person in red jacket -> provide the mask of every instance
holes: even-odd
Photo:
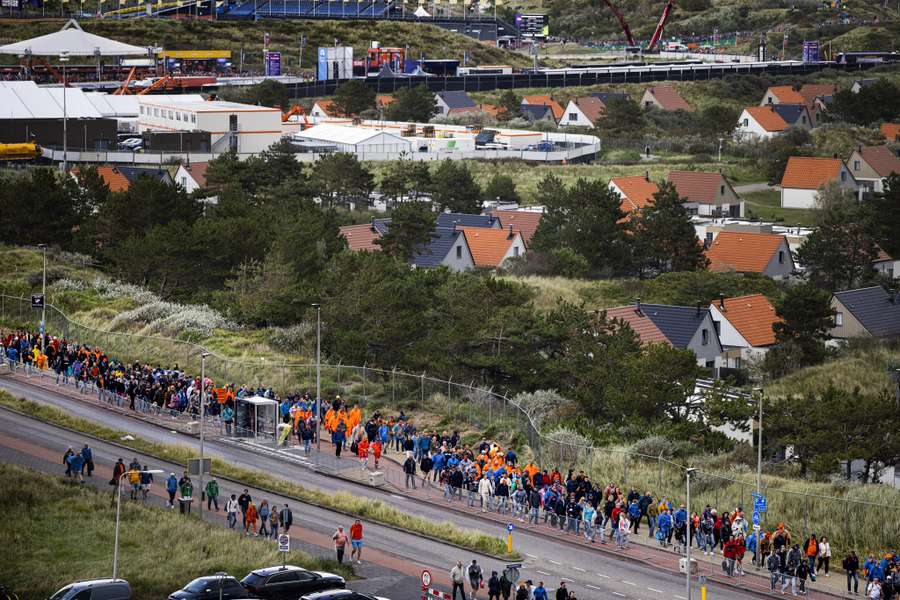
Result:
[[[735,567],[737,548],[737,543],[735,539],[729,539],[725,544],[723,554],[724,555],[723,568],[725,572],[729,577],[733,576]]]
[[[368,466],[368,462],[369,444],[367,438],[364,436],[358,443],[358,448],[357,453],[360,461],[361,467],[364,471]]]
[[[379,466],[379,463],[383,448],[382,443],[377,437],[372,443],[370,447],[374,458],[374,468],[377,470]]]
[[[743,576],[744,572],[742,568],[742,563],[746,549],[746,542],[743,534],[739,533],[737,537],[734,541],[735,543],[735,554],[736,570],[739,575]]]
[[[353,562],[354,555],[356,556],[357,564],[361,564],[361,557],[363,545],[363,526],[358,518],[350,528],[350,536],[351,550],[350,561]]]

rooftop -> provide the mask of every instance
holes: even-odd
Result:
[[[497,218],[490,215],[484,215],[461,213],[450,213],[442,212],[437,217],[437,227],[449,227],[460,226],[482,228],[490,228],[497,227],[498,223]]]
[[[835,292],[834,295],[841,303],[859,322],[872,336],[880,337],[900,335],[900,299],[892,298],[890,293],[880,286],[874,286],[865,288]]]
[[[768,92],[772,93],[777,98],[779,103],[796,104],[801,104],[805,103],[804,98],[793,86],[787,85],[783,85],[781,86],[772,86],[768,88]]]
[[[549,96],[539,95],[527,95],[522,98],[522,103],[528,105],[541,105],[550,107],[553,114],[554,120],[559,121],[565,113],[563,107]]]
[[[859,153],[867,164],[882,178],[887,177],[892,173],[900,174],[900,159],[890,149],[887,145],[881,145],[877,146],[864,146],[859,149]]]
[[[476,108],[476,104],[468,94],[464,91],[445,91],[435,94],[439,97],[448,105],[449,109],[472,109]]]
[[[775,308],[763,294],[755,294],[730,298],[712,303],[751,346],[756,347],[769,346],[775,344],[775,334],[772,326],[781,320],[775,313]]]
[[[782,188],[810,189],[816,190],[828,182],[838,180],[843,164],[842,160],[836,158],[802,157],[791,156],[788,160],[786,168],[781,182]]]
[[[457,230],[463,232],[472,255],[476,267],[487,267],[492,268],[500,266],[517,234],[510,235],[508,229],[492,229],[481,227],[458,227]]]
[[[900,123],[885,123],[881,125],[880,130],[882,134],[888,142],[892,142],[897,140],[900,136]]]
[[[687,112],[693,112],[694,110],[680,95],[673,86],[654,86],[647,89],[660,104],[664,110],[683,110]]]
[[[596,97],[590,96],[585,96],[587,97],[576,98],[574,102],[584,115],[593,123],[595,122],[605,114],[606,107],[602,100]]]
[[[541,212],[529,211],[505,210],[492,210],[491,216],[499,219],[503,229],[507,229],[511,225],[515,231],[521,234],[525,245],[529,245],[532,238],[537,230],[543,215]]]
[[[381,247],[375,243],[381,236],[375,227],[370,223],[364,223],[366,224],[350,225],[340,227],[340,235],[344,237],[347,241],[349,249],[355,251],[380,251]]]
[[[763,106],[746,107],[745,110],[762,128],[769,132],[779,132],[784,130],[788,127],[788,123],[781,117],[779,113],[774,110],[774,107],[780,105],[767,105]]]
[[[620,208],[623,212],[627,213],[639,210],[653,200],[653,195],[659,191],[658,186],[644,176],[628,176],[611,178],[610,183],[615,185],[621,192],[623,196]]]
[[[716,237],[705,253],[710,262],[708,268],[712,271],[735,271],[741,273],[763,273],[774,255],[786,242],[786,238],[782,235],[758,233],[722,231]],[[792,260],[789,256],[785,260]]]
[[[233,112],[273,112],[281,115],[280,109],[276,108],[225,101],[177,101],[167,100],[154,96],[140,96],[139,103],[146,105],[183,110],[200,113]]]
[[[722,173],[712,172],[690,171],[670,171],[667,178],[669,183],[675,186],[679,196],[685,198],[688,202],[710,204],[716,203],[721,185],[728,185]]]
[[[635,332],[642,343],[658,343],[671,344],[662,332],[645,313],[635,305],[627,306],[607,309],[606,314],[608,319],[618,319],[627,322],[631,328]]]

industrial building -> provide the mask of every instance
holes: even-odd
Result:
[[[396,134],[382,129],[347,126],[336,124],[320,124],[304,130],[294,136],[298,146],[306,151],[327,152],[345,152],[357,154],[390,153],[410,152],[412,148],[412,142]]]
[[[280,140],[282,134],[281,113],[279,109],[228,102],[216,101],[181,101],[176,96],[164,101],[158,96],[139,96],[138,132],[161,130],[175,132],[206,132],[210,134],[210,151],[216,153],[231,150],[241,154],[261,152]]]

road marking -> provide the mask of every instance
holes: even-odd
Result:
[[[525,555],[533,559],[536,559],[539,558],[535,555],[527,553],[525,553]]]
[[[556,565],[561,565],[561,563],[551,559],[548,559],[548,563],[549,562]]]
[[[598,576],[606,579],[610,579],[610,577],[611,576],[600,573],[597,573]]]
[[[656,589],[657,588],[648,587],[647,589],[650,591],[661,594],[665,593],[664,592],[664,591]]]
[[[537,570],[536,572],[543,575],[548,576],[552,575],[551,574],[543,571]]]
[[[566,581],[573,582],[574,584],[575,580],[573,579],[568,578],[564,577],[561,577],[561,580]]]
[[[687,598],[683,596],[677,595],[674,596],[674,597],[679,600],[687,600]]]
[[[602,591],[602,588],[589,584],[585,584],[585,587],[593,589]]]
[[[394,494],[390,494],[391,497],[403,500],[405,500],[406,499],[402,496]]]
[[[637,585],[636,583],[624,580],[621,580],[622,583],[628,585],[632,586],[636,586]]]
[[[578,567],[573,566],[572,569],[581,572],[586,572],[586,570]]]
[[[626,595],[622,593],[613,591],[612,594],[618,596],[622,597],[626,597]]]

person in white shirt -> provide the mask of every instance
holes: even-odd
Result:
[[[819,547],[816,571],[821,572],[824,565],[824,573],[826,577],[829,577],[829,566],[831,555],[831,549],[827,537],[823,536],[819,543]]]
[[[491,497],[494,492],[494,487],[492,482],[489,477],[483,477],[478,484],[478,490],[482,503],[482,512],[486,512],[492,506]]]
[[[225,506],[229,528],[234,529],[236,522],[236,515],[239,508],[235,493],[231,495],[229,499],[226,503]]]

